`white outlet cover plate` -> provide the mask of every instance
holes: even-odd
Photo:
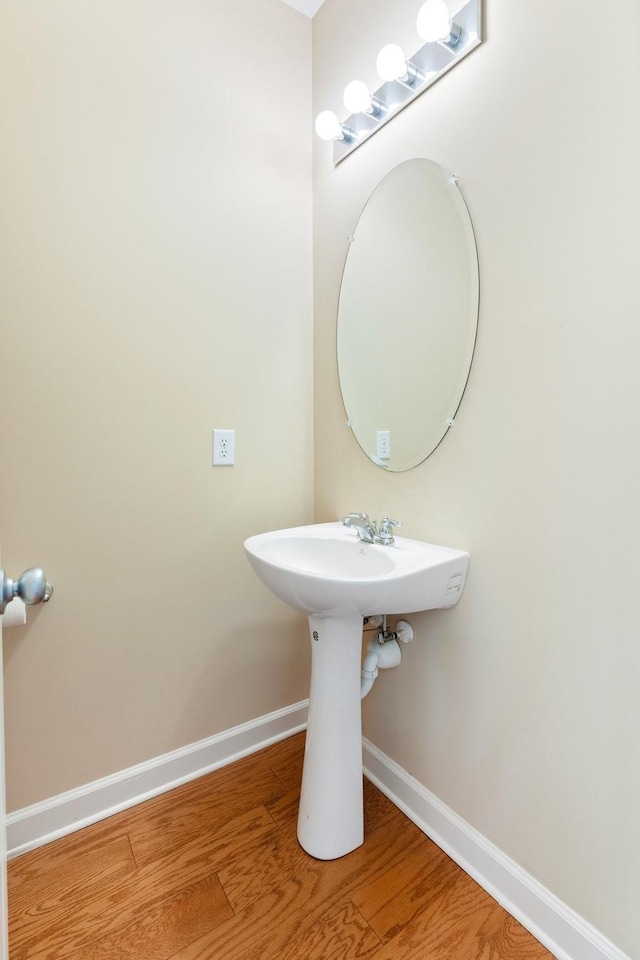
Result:
[[[213,466],[230,466],[234,464],[235,456],[235,431],[227,429],[213,429]]]

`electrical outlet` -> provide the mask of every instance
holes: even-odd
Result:
[[[382,460],[389,460],[391,457],[391,448],[390,431],[386,430],[378,430],[376,434],[377,446],[377,457]]]
[[[233,465],[235,453],[235,430],[213,429],[213,465]]]

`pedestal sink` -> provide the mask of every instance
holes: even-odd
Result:
[[[305,851],[322,860],[339,858],[362,844],[364,837],[363,818],[360,676],[363,617],[381,614],[401,614],[455,606],[464,587],[469,556],[466,552],[400,537],[390,547],[360,541],[354,531],[337,522],[293,528],[255,535],[243,544],[250,564],[261,581],[281,600],[308,615],[312,652],[311,685],[301,796],[298,820],[298,839]]]

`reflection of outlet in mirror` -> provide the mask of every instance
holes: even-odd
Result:
[[[213,429],[213,465],[233,465],[235,452],[235,430]]]
[[[377,456],[379,459],[386,460],[390,459],[391,455],[391,451],[390,430],[378,430],[376,434],[377,442]]]

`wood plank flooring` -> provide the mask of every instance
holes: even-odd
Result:
[[[553,960],[550,954],[371,784],[365,781],[366,844],[340,860],[321,863],[305,854],[296,841],[296,821],[305,734],[300,735],[9,862],[10,960],[131,960],[403,960]]]

